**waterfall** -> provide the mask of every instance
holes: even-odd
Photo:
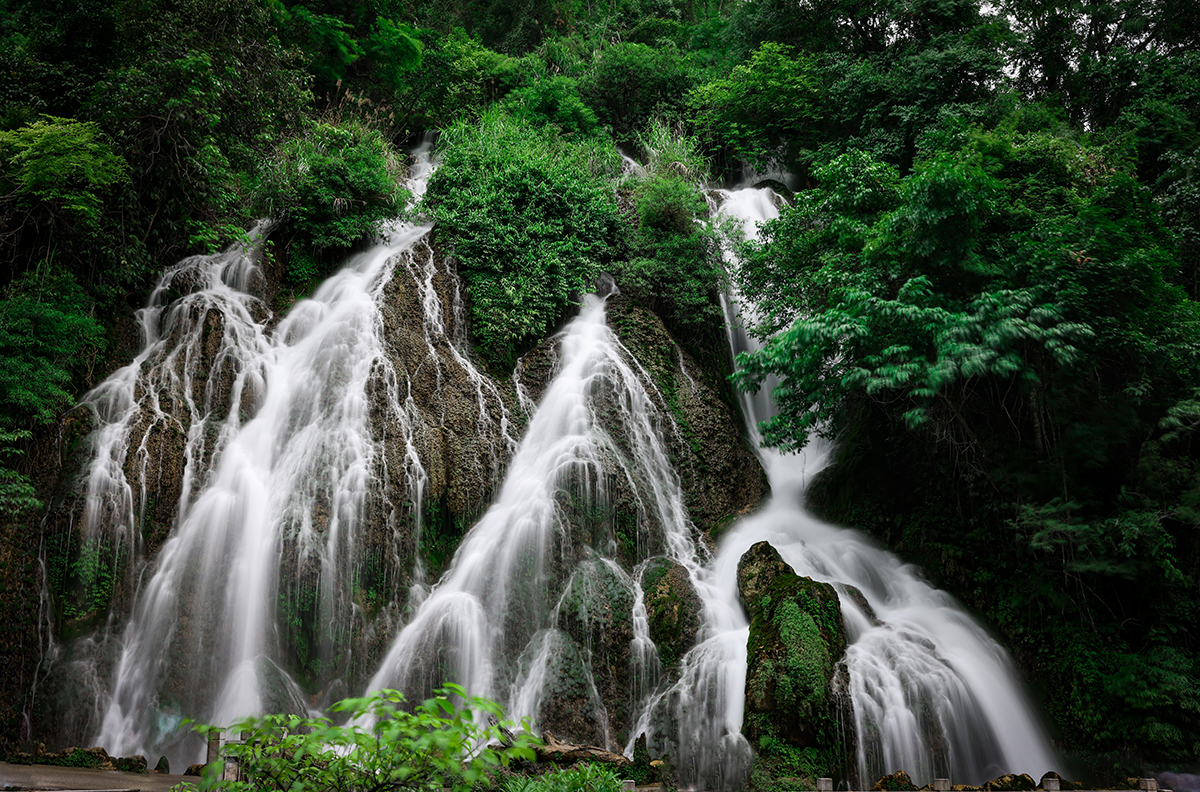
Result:
[[[146,344],[137,358],[84,397],[98,422],[82,505],[83,535],[112,534],[132,559],[143,549],[139,515],[147,509],[146,483],[171,471],[154,469],[149,448],[155,434],[182,438],[182,486],[168,538],[136,579],[128,623],[112,638],[117,652],[100,694],[100,721],[91,739],[117,754],[167,755],[176,767],[196,761],[204,748],[180,726],[181,714],[218,724],[265,712],[308,713],[353,691],[374,633],[390,634],[405,602],[394,583],[414,579],[410,601],[421,597],[419,552],[423,498],[430,479],[421,457],[437,444],[444,420],[414,398],[413,381],[431,377],[432,390],[465,397],[472,445],[467,448],[482,479],[500,478],[512,440],[502,396],[458,349],[460,300],[439,298],[449,277],[434,261],[426,239],[430,224],[400,222],[385,231],[385,240],[350,260],[278,322],[255,292],[262,284],[257,244],[185,261],[165,273],[140,319]],[[398,321],[389,288],[402,274],[420,314],[407,360],[392,349],[387,325]],[[418,150],[408,186],[419,197],[432,170],[428,140]],[[315,693],[294,682],[298,667],[325,687]]]
[[[558,335],[556,371],[536,404],[519,378],[524,368],[518,364],[518,392],[531,417],[495,502],[464,538],[449,569],[394,642],[369,688],[395,687],[420,696],[444,681],[455,681],[474,694],[503,700],[511,717],[539,720],[550,701],[549,687],[567,677],[594,727],[596,741],[614,747],[606,706],[597,693],[587,626],[606,599],[617,598],[633,612],[632,632],[626,641],[644,668],[642,691],[646,690],[658,664],[647,631],[639,583],[612,560],[616,550],[608,520],[611,476],[620,476],[640,502],[639,533],[658,528],[656,541],[699,572],[684,496],[662,441],[663,416],[646,391],[647,377],[606,324],[604,297],[585,295],[580,313]],[[583,641],[567,633],[570,620],[582,622]]]
[[[942,776],[955,782],[976,784],[1006,772],[1029,772],[1036,778],[1056,764],[1054,753],[1005,651],[953,598],[929,585],[914,569],[858,532],[821,523],[802,507],[805,485],[826,464],[829,447],[818,438],[796,455],[764,448],[759,451],[772,486],[772,497],[760,512],[742,521],[723,538],[712,573],[727,602],[737,604],[737,565],[741,556],[756,542],[769,541],[798,574],[833,584],[839,593],[848,641],[847,661],[857,737],[857,773],[863,784],[902,768],[920,785]],[[742,222],[748,235],[755,236],[757,225],[778,215],[772,192],[763,188],[725,192],[721,212]],[[742,403],[750,435],[758,441],[757,424],[773,415],[768,393],[775,383],[769,382],[756,395],[744,394]],[[733,352],[758,349],[738,320],[736,295],[725,298]],[[743,639],[741,679],[746,670]]]
[[[71,671],[93,689],[92,740],[115,754],[167,755],[176,767],[198,760],[204,747],[179,726],[183,716],[221,725],[264,712],[310,713],[363,688],[398,688],[417,699],[446,681],[506,704],[510,718],[565,725],[577,737],[631,755],[637,735],[647,734],[656,753],[670,752],[684,789],[735,789],[746,780],[754,752],[742,734],[749,627],[735,585],[737,561],[754,542],[768,540],[798,573],[833,584],[840,595],[849,645],[845,659],[857,733],[857,773],[863,781],[903,768],[921,784],[937,775],[974,783],[1007,771],[1042,772],[1055,760],[1006,654],[951,598],[859,533],[823,524],[803,510],[803,491],[830,449],[816,440],[800,455],[758,450],[774,491],[770,502],[727,532],[715,556],[699,538],[666,441],[686,443],[655,380],[606,323],[611,280],[580,300],[580,311],[559,333],[520,360],[509,384],[477,371],[469,355],[458,279],[432,252],[427,223],[397,222],[280,319],[264,299],[263,226],[222,254],[189,258],[165,272],[140,319],[142,352],[83,399],[95,422],[74,530],[82,542],[113,549],[124,570],[125,600],[88,641],[111,649],[111,659],[76,660]],[[696,643],[677,664],[665,669],[651,635],[644,580],[649,566],[664,560],[684,572],[701,605]],[[724,192],[719,212],[742,221],[748,234],[778,211],[770,190]],[[434,506],[471,525],[444,571],[423,564],[425,540],[444,539]],[[773,414],[766,389],[740,397],[750,439],[760,446],[757,423]],[[725,296],[730,348],[755,348],[736,318],[748,310]],[[408,187],[420,197],[433,168],[427,141],[418,151]],[[624,525],[637,533],[631,547],[617,542],[618,497]],[[675,348],[683,388],[701,389]]]

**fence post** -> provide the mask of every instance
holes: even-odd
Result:
[[[206,755],[205,765],[211,764],[219,759],[221,751],[222,741],[222,732],[218,730],[209,731]]]

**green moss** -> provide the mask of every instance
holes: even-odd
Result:
[[[743,731],[757,748],[752,783],[758,789],[811,789],[814,777],[833,777],[840,766],[841,737],[831,685],[837,660],[846,650],[837,595],[831,586],[795,575],[772,548],[763,543],[746,554],[739,565],[739,585],[751,617],[746,688],[747,705]]]
[[[642,583],[649,624],[650,636],[657,648],[663,668],[672,668],[694,644],[699,622],[700,603],[684,568],[665,558],[659,558],[651,562],[643,572]]]

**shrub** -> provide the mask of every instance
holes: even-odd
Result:
[[[676,118],[682,115],[684,94],[692,87],[693,79],[688,69],[689,58],[685,53],[673,48],[658,50],[642,44],[618,44],[605,49],[598,58],[593,72],[584,87],[584,92],[602,123],[611,126],[615,138],[622,142],[630,141],[656,117]]]
[[[338,124],[313,123],[303,135],[287,140],[259,172],[255,199],[260,209],[281,224],[290,243],[289,279],[300,284],[324,274],[331,259],[342,256],[356,243],[374,232],[381,221],[394,217],[401,209],[406,194],[399,186],[401,164],[394,150],[378,131],[350,118]]]
[[[89,358],[104,347],[103,330],[92,314],[91,302],[69,272],[54,271],[44,261],[41,266],[24,274],[6,288],[0,301],[0,428],[24,429],[31,424],[49,424],[70,401],[73,376]]]
[[[445,131],[441,143],[441,166],[431,179],[425,200],[445,241],[452,245],[459,272],[467,282],[473,330],[485,356],[493,362],[509,366],[522,345],[541,337],[558,322],[571,300],[585,289],[611,255],[618,225],[616,205],[606,180],[620,168],[616,152],[602,140],[567,140],[552,127],[532,128],[501,111],[489,111],[478,125],[461,123]]]
[[[706,163],[696,150],[696,142],[658,120],[640,140],[647,155],[646,177],[634,181],[631,195],[639,223],[630,238],[630,259],[619,267],[616,274],[622,290],[662,316],[670,328],[688,343],[712,327],[721,328],[723,323],[716,297],[724,277],[721,230],[701,221],[707,212],[707,206],[698,186],[707,175]]]
[[[119,155],[115,154],[96,123],[44,116],[43,118],[11,131],[0,131],[0,183],[5,185],[5,199],[14,198],[18,206],[29,209],[40,202],[50,209],[52,225],[59,219],[56,215],[66,216],[93,228],[98,225],[104,191],[127,178],[127,165]]]
[[[504,104],[515,117],[532,125],[541,126],[553,123],[564,134],[591,134],[597,127],[597,116],[581,99],[576,81],[568,77],[559,76],[540,80],[528,87],[513,91],[506,98]]]
[[[777,158],[779,145],[790,146],[792,156],[812,141],[811,129],[818,118],[818,79],[815,59],[803,54],[794,54],[789,47],[767,42],[753,53],[747,62],[734,68],[729,75],[697,87],[688,94],[687,102],[693,111],[695,124],[714,148],[724,148],[737,159],[761,166],[769,165]]]
[[[617,792],[622,789],[622,781],[613,769],[597,764],[583,764],[573,768],[554,771],[535,778],[518,777],[507,780],[503,786],[503,792]]]
[[[345,726],[336,726],[328,719],[282,715],[248,718],[230,727],[231,733],[242,733],[243,742],[227,744],[225,754],[241,763],[243,781],[218,780],[220,763],[214,763],[205,768],[203,788],[228,792],[257,792],[271,789],[292,792],[343,792],[403,790],[436,790],[446,786],[458,792],[487,781],[488,773],[517,759],[532,760],[534,740],[524,730],[513,737],[502,730],[500,705],[486,699],[468,696],[460,686],[448,685],[408,711],[401,693],[390,689],[335,704],[330,710],[350,716]],[[203,726],[196,729],[205,735],[217,727]],[[507,747],[495,745],[507,739]]]

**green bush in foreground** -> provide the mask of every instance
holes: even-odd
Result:
[[[534,739],[523,731],[510,740],[509,747],[497,747],[502,740],[501,706],[484,698],[468,697],[461,687],[450,684],[422,703],[406,711],[404,696],[397,691],[386,690],[335,704],[330,710],[348,715],[346,726],[335,726],[329,719],[279,715],[246,719],[229,727],[229,734],[242,734],[245,742],[226,745],[225,753],[241,762],[244,781],[218,780],[220,763],[206,767],[201,789],[231,792],[274,790],[293,792],[386,792],[390,790],[469,790],[478,783],[488,784],[487,773],[516,759],[532,760]],[[206,735],[218,727],[202,726],[196,730]]]
[[[621,779],[613,769],[602,765],[592,764],[584,764],[573,768],[559,770],[534,778],[518,777],[507,780],[503,787],[503,792],[617,792],[622,789]]]

